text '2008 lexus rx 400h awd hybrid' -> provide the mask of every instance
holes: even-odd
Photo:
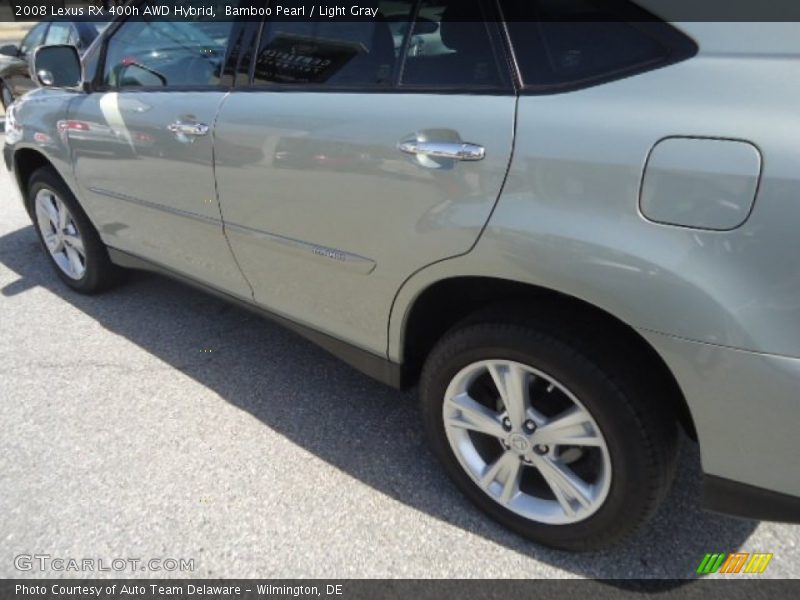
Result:
[[[670,486],[681,428],[700,445],[707,507],[747,517],[796,521],[800,512],[800,470],[787,458],[797,455],[795,431],[800,413],[800,289],[796,257],[800,254],[800,148],[786,128],[795,122],[800,91],[800,40],[795,23],[718,23],[661,21],[647,2],[625,3],[624,17],[609,18],[604,1],[391,0],[375,2],[376,17],[344,23],[247,18],[231,22],[121,19],[109,26],[81,59],[67,45],[40,48],[34,60],[41,88],[22,97],[9,110],[5,156],[54,272],[72,289],[90,294],[109,288],[125,268],[151,269],[180,278],[268,315],[379,380],[398,387],[419,385],[424,428],[434,452],[457,487],[491,517],[538,543],[574,550],[597,549],[625,538],[653,513]],[[535,6],[538,21],[520,17]]]

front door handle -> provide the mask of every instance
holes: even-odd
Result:
[[[169,131],[177,135],[191,136],[195,137],[200,136],[204,136],[208,134],[210,129],[208,125],[201,123],[188,123],[180,121],[171,124],[167,127]]]
[[[469,143],[457,142],[406,141],[399,144],[398,148],[401,152],[413,155],[422,155],[435,158],[445,158],[463,161],[479,161],[485,159],[486,151],[483,146]]]

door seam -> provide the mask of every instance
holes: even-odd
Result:
[[[231,244],[227,231],[227,225],[225,220],[220,197],[216,166],[216,155],[217,127],[221,113],[226,102],[233,92],[229,90],[221,99],[212,123],[211,134],[212,166],[212,175],[214,183],[214,190],[217,207],[220,218],[222,233],[234,262],[239,272],[250,291],[251,298],[256,301],[254,289],[252,284],[246,275]]]
[[[434,261],[419,268],[410,274],[399,286],[390,305],[389,313],[386,325],[386,358],[391,361],[391,326],[397,300],[405,286],[418,274],[432,266],[468,255],[473,251],[481,239],[491,220],[499,204],[509,178],[514,158],[516,147],[520,96],[516,94],[512,119],[512,135],[508,163],[494,203],[485,221],[481,227],[473,243],[466,251]]]

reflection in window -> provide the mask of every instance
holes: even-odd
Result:
[[[393,25],[410,20],[413,1],[375,1],[364,5],[379,9],[376,19],[359,22],[271,22],[268,26],[258,53],[255,68],[255,83],[302,84],[322,84],[352,86],[390,86],[399,62],[404,36],[393,31]]]
[[[617,14],[617,10],[624,10],[627,3],[617,2],[610,4],[596,0],[503,0],[501,4],[504,12],[509,21],[508,25],[525,85],[562,85],[595,79],[665,59],[670,51],[640,27],[624,20],[638,15]]]
[[[475,15],[481,14],[478,0],[424,0],[413,27],[402,83],[408,85],[471,87],[492,87],[501,84],[501,73],[486,23],[475,20]]]
[[[219,84],[226,51],[227,39],[232,27],[232,22],[212,21],[199,19],[176,21],[147,21],[133,20],[125,22],[108,42],[104,76],[105,83],[113,88],[213,85]]]
[[[73,26],[69,23],[57,22],[53,22],[50,27],[47,34],[46,41],[47,45],[64,44],[70,44],[75,45],[77,40],[77,36]]]
[[[37,47],[42,44],[46,29],[48,24],[46,21],[33,27],[20,44],[20,51],[19,56],[23,57],[32,52]]]

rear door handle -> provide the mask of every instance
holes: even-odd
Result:
[[[210,129],[208,125],[201,123],[188,123],[180,121],[171,124],[167,127],[170,132],[186,136],[204,136],[208,134]]]
[[[462,161],[479,161],[485,159],[486,151],[483,146],[469,143],[457,142],[439,142],[417,141],[408,141],[406,142],[401,142],[398,147],[401,152],[413,155],[422,155],[437,158],[447,158]]]

